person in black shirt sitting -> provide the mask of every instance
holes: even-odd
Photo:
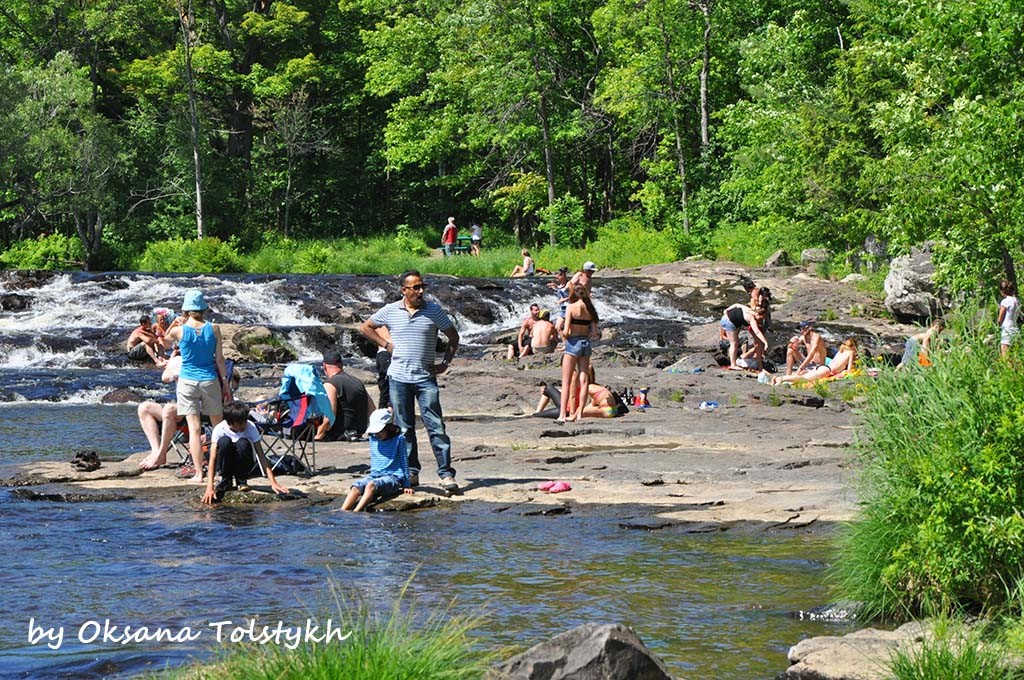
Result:
[[[367,426],[369,414],[374,408],[365,387],[361,381],[345,373],[340,353],[332,350],[325,353],[323,360],[323,369],[326,376],[324,383],[325,390],[333,408],[335,417],[333,425],[325,418],[314,437],[319,441],[355,441],[360,439]]]

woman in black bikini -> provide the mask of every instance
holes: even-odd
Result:
[[[758,323],[757,315],[748,305],[734,304],[726,309],[720,323],[721,327],[725,332],[729,342],[729,370],[744,370],[737,365],[739,338],[738,338],[739,330],[745,327],[749,327],[752,334],[763,344],[765,354],[767,351],[768,343]]]
[[[597,337],[598,314],[585,287],[581,284],[569,283],[569,300],[567,305],[565,322],[562,328],[565,350],[562,363],[562,394],[570,394],[569,390],[574,372],[578,374],[580,394],[588,394],[590,357],[592,352],[591,339]],[[556,422],[574,421],[582,417],[583,403],[577,404],[574,413],[570,416],[568,412],[569,404],[563,402]]]

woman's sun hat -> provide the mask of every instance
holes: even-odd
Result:
[[[205,311],[209,308],[202,291],[195,289],[186,290],[182,307],[182,311]]]

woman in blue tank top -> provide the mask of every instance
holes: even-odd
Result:
[[[177,413],[186,417],[189,431],[189,449],[196,471],[191,480],[200,483],[204,481],[202,470],[204,462],[201,441],[201,415],[207,415],[214,426],[222,419],[223,404],[232,400],[230,386],[220,378],[227,374],[223,357],[220,330],[215,324],[205,321],[204,316],[208,306],[201,291],[193,289],[186,292],[182,307],[183,315],[175,320],[165,336],[168,340],[178,343],[182,360],[181,369],[177,384]]]

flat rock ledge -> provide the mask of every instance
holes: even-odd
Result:
[[[788,658],[792,665],[775,680],[880,680],[891,678],[890,666],[897,653],[904,653],[914,657],[934,636],[934,626],[931,620],[909,622],[892,631],[867,628],[839,637],[831,636],[816,637],[803,640],[789,650]],[[1015,657],[1004,660],[1009,668],[1020,668],[1023,660]],[[956,646],[964,643],[955,638],[949,644]]]

